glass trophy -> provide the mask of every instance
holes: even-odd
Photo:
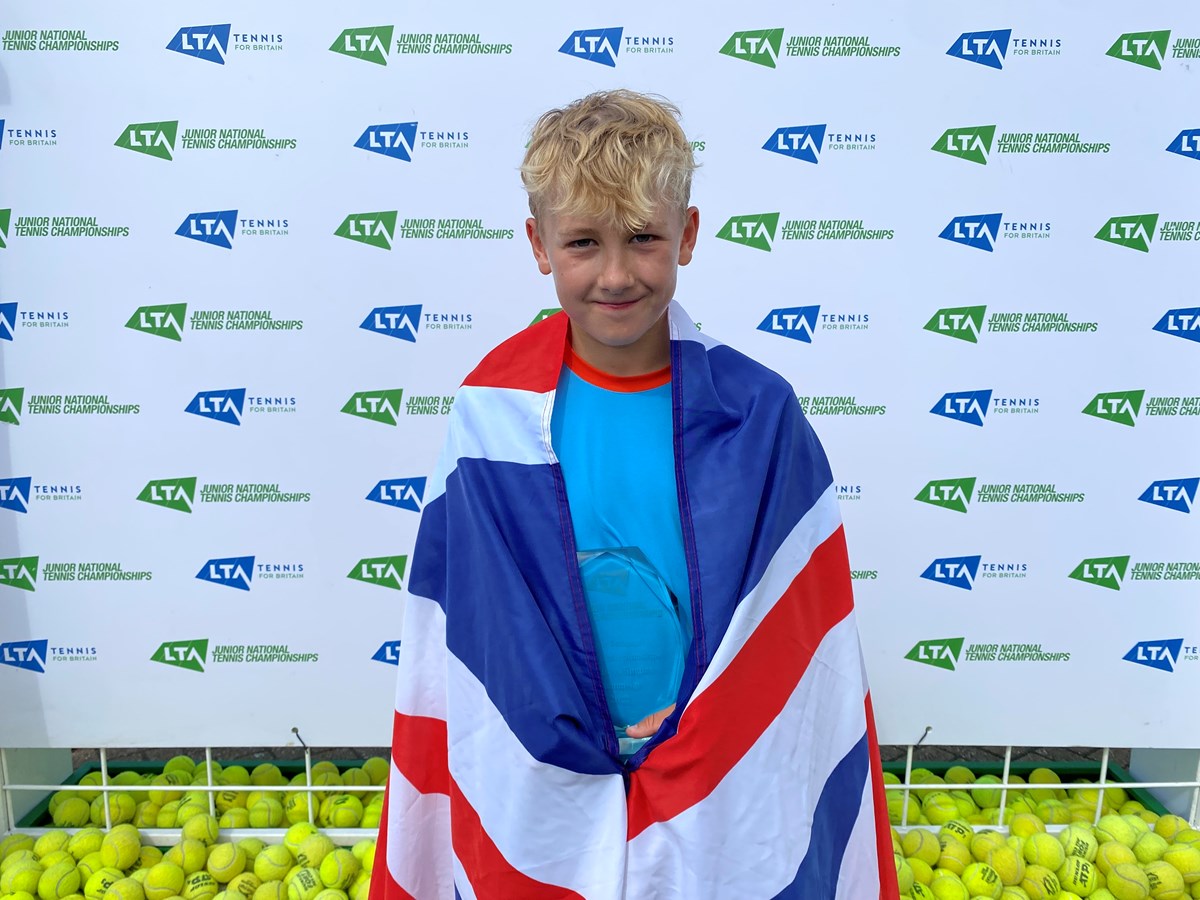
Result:
[[[689,640],[674,597],[659,573],[636,546],[578,552],[578,560],[606,697],[622,757],[629,757],[650,738],[632,739],[625,734],[626,727],[676,702]]]

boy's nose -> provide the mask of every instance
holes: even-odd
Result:
[[[630,262],[623,252],[614,252],[608,254],[605,258],[599,281],[600,286],[603,290],[614,293],[619,293],[633,286],[634,280]]]

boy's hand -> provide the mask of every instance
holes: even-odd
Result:
[[[652,736],[658,729],[661,724],[674,710],[675,705],[673,704],[667,708],[648,716],[636,724],[626,727],[627,736],[633,738],[644,738]]]

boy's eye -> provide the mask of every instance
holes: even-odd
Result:
[[[654,236],[650,234],[642,233],[634,235],[631,239],[631,242],[639,244],[644,244],[652,242],[654,240]]]
[[[580,248],[589,246],[594,241],[590,238],[582,238],[573,240],[568,243],[568,246],[574,248]]]

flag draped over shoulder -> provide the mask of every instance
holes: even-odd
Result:
[[[669,310],[676,473],[695,633],[676,709],[653,739],[624,767],[617,755],[581,587],[564,484],[550,441],[551,414],[567,336],[566,315],[554,315],[501,344],[470,374],[456,397],[442,459],[429,487],[410,575],[399,661],[390,780],[373,871],[370,900],[709,900],[890,900],[898,894],[870,704],[855,620],[844,536],[827,461],[787,382],[754,361],[700,334],[674,302]]]

